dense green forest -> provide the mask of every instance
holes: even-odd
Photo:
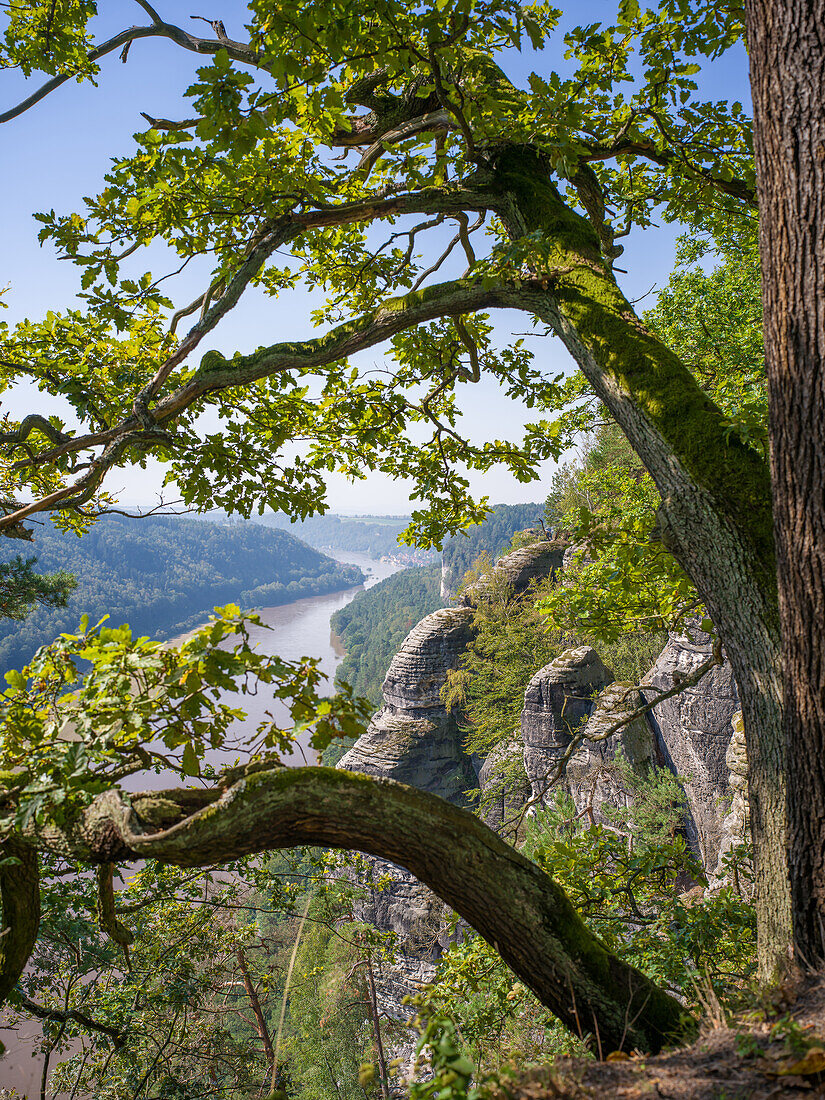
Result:
[[[496,505],[482,523],[470,528],[464,533],[454,536],[445,543],[442,556],[444,582],[450,594],[454,594],[459,586],[464,575],[478,557],[483,554],[494,560],[509,544],[514,533],[537,525],[542,518],[544,505],[527,503],[511,505],[505,504]]]
[[[346,655],[336,674],[336,682],[349,684],[357,693],[366,697],[377,707],[381,705],[381,687],[391,660],[406,635],[419,620],[442,605],[440,594],[440,570],[438,566],[410,567],[385,579],[363,593],[359,593],[351,603],[335,612],[331,619],[332,628],[346,648]]]
[[[167,637],[197,624],[214,606],[233,601],[246,608],[277,605],[357,584],[364,579],[358,567],[337,563],[286,532],[266,529],[250,523],[225,526],[182,517],[152,517],[140,520],[116,515],[103,517],[82,539],[46,525],[36,534],[37,567],[47,573],[63,571],[76,576],[78,585],[63,608],[40,606],[23,622],[0,620],[0,669],[22,667],[37,648],[63,632],[76,630],[82,614],[88,614],[94,623],[108,613],[114,623],[128,622],[135,632]],[[10,559],[19,546],[6,541],[0,548]]]

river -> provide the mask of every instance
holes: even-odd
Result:
[[[267,654],[276,654],[291,661],[310,656],[320,658],[320,669],[327,675],[331,694],[335,673],[345,653],[331,631],[330,620],[334,612],[350,603],[357,595],[403,568],[401,564],[385,560],[374,560],[362,553],[324,550],[339,562],[358,565],[367,578],[363,584],[332,593],[302,599],[286,605],[257,609],[263,626],[250,628],[250,642]],[[267,694],[264,684],[256,695],[224,693],[221,700],[246,712],[247,718],[229,728],[224,750],[206,752],[205,761],[217,769],[231,765],[244,756],[244,744],[260,722],[274,717],[288,725],[289,718],[287,707]],[[157,776],[132,777],[130,789],[157,789],[169,785],[173,777],[168,773]],[[296,766],[316,762],[308,751],[309,734],[298,737],[296,751],[283,762]],[[190,631],[171,640],[170,644],[178,644],[192,635]]]
[[[286,605],[257,609],[264,626],[251,629],[251,638],[267,653],[276,653],[287,659],[298,659],[304,656],[318,657],[331,685],[337,668],[343,657],[343,651],[331,633],[330,618],[334,612],[348,604],[361,592],[404,568],[400,563],[382,560],[376,561],[361,553],[326,550],[327,554],[341,562],[358,565],[367,576],[366,583],[337,592],[302,599]],[[0,1087],[16,1088],[23,1097],[39,1095],[42,1058],[35,1052],[42,1033],[37,1021],[26,1021],[15,1031],[0,1026],[0,1038],[9,1049],[0,1061]],[[279,713],[263,692],[256,696],[225,695],[226,700],[247,710],[247,719],[233,730],[239,739],[253,730],[268,710]],[[180,781],[169,775],[144,775],[131,777],[130,789],[158,789]],[[208,753],[208,761],[215,766],[230,764],[238,754],[231,751]],[[298,766],[306,761],[300,748],[288,762]],[[190,635],[185,633],[172,641],[179,642]]]

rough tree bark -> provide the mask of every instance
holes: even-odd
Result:
[[[254,1016],[256,1029],[260,1038],[267,1066],[267,1079],[271,1072],[275,1059],[275,1054],[265,1016],[256,989],[254,985],[243,948],[239,944],[234,951],[241,972],[244,988]]]
[[[362,851],[405,867],[469,922],[500,954],[517,975],[572,1031],[598,1032],[603,1050],[634,1049],[653,1052],[694,1032],[694,1023],[680,1004],[633,967],[619,960],[587,929],[562,890],[552,878],[501,839],[475,816],[431,795],[395,782],[322,767],[268,770],[247,776],[224,792],[164,791],[127,796],[112,790],[100,796],[73,822],[71,833],[43,825],[31,840],[92,863],[151,858],[182,867],[211,865],[255,852],[311,844]],[[201,808],[192,813],[194,797],[200,799]]]
[[[5,837],[0,849],[0,904],[2,908],[2,928],[0,932],[0,1005],[4,1002],[20,977],[36,942],[40,918],[40,889],[37,850],[13,836]]]
[[[822,640],[825,621],[825,1],[816,0],[746,0],[754,112],[766,357],[770,404],[771,461],[783,660],[788,778],[789,855],[796,957],[802,964],[825,962],[825,647]]]
[[[763,980],[772,980],[787,958],[792,933],[790,889],[787,869],[785,763],[780,662],[780,642],[769,472],[760,455],[740,442],[684,364],[645,328],[617,285],[591,225],[564,204],[539,157],[530,149],[509,148],[499,155],[496,172],[498,184],[508,197],[499,210],[513,240],[539,229],[552,246],[548,260],[560,274],[549,277],[547,289],[533,294],[532,310],[559,335],[649,471],[662,497],[659,519],[661,537],[694,582],[722,638],[739,684],[750,765],[749,791],[756,864],[756,903],[759,934],[759,968]]]

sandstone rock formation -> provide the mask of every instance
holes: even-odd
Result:
[[[448,670],[455,668],[471,636],[472,608],[443,608],[429,615],[414,627],[393,659],[383,685],[384,705],[373,718],[366,732],[340,761],[339,767],[367,774],[389,777],[436,794],[460,805],[466,805],[465,791],[477,785],[475,770],[462,747],[462,738],[455,717],[446,710],[439,696]]]
[[[531,789],[531,798],[538,804],[543,804],[550,789],[548,782],[572,737],[593,710],[593,697],[613,679],[595,651],[586,645],[567,651],[535,674],[526,688],[521,723],[525,770]]]
[[[585,726],[588,736],[568,761],[563,782],[578,808],[598,822],[606,819],[605,809],[625,805],[630,797],[617,753],[637,772],[653,764],[669,767],[686,781],[689,838],[708,869],[715,868],[722,853],[741,841],[747,816],[744,742],[731,741],[733,715],[739,706],[730,665],[714,667],[696,686],[656,706],[648,718],[638,718],[607,738],[611,726],[691,673],[711,655],[711,638],[699,631],[672,636],[640,688],[618,683],[589,645],[571,649],[534,674],[526,688],[520,729],[485,760],[478,774],[462,746],[463,738],[456,717],[445,709],[440,696],[448,671],[455,668],[472,637],[474,608],[484,594],[504,583],[517,593],[562,567],[562,558],[574,570],[562,542],[538,542],[511,553],[463,594],[458,606],[433,612],[413,628],[392,662],[383,686],[384,703],[365,733],[340,762],[339,767],[400,780],[464,806],[469,789],[480,788],[482,816],[495,829],[517,818],[528,800],[539,806],[549,797],[548,781],[576,731]],[[439,957],[448,944],[441,902],[406,872],[383,861],[367,858],[368,880],[355,916],[397,936],[394,959],[381,964],[376,983],[381,1010],[403,1022],[410,1016],[402,999],[432,979]],[[393,1053],[408,1055],[412,1044],[402,1044]],[[726,818],[732,788],[735,798]]]
[[[729,771],[725,756],[733,733],[732,718],[739,709],[737,689],[730,664],[726,661],[720,666],[715,666],[694,686],[654,707],[651,713],[651,721],[660,751],[666,764],[683,780],[690,817],[687,822],[688,838],[706,868],[714,869],[718,861],[722,836],[722,822],[730,801]],[[712,654],[712,638],[697,627],[684,634],[673,634],[651,670],[643,679],[641,690],[647,702],[653,702],[658,694],[690,676]]]
[[[628,806],[632,800],[618,758],[635,773],[646,773],[655,763],[654,737],[644,716],[633,719],[611,735],[610,730],[642,706],[644,702],[638,689],[632,684],[616,682],[606,687],[597,698],[584,730],[585,739],[568,761],[565,778],[578,812],[587,814],[592,822],[603,823],[610,820],[603,810],[609,807],[616,808]]]
[[[726,860],[733,850],[744,843],[747,837],[749,821],[749,808],[747,788],[748,776],[748,762],[742,716],[740,711],[732,719],[733,735],[726,753],[726,762],[729,772],[729,783],[732,793],[730,809],[722,822],[719,857],[715,876],[718,881],[725,881],[729,877]]]
[[[505,583],[511,591],[517,594],[525,591],[531,582],[541,580],[553,575],[561,568],[564,554],[564,543],[553,541],[540,541],[521,548],[497,560],[492,570],[466,589],[456,601],[457,605],[462,607],[475,606],[484,594]]]
[[[384,704],[362,736],[337,765],[343,769],[395,779],[438,795],[458,805],[467,805],[466,791],[477,787],[476,771],[464,750],[456,717],[445,708],[440,696],[448,670],[455,668],[471,637],[472,607],[438,609],[415,626],[392,661],[383,685]],[[382,963],[376,979],[376,991],[381,1010],[391,1017],[406,1023],[411,1015],[402,1000],[433,979],[436,964],[448,941],[442,926],[443,903],[405,870],[372,857],[364,857],[371,881],[380,886],[368,886],[366,898],[357,904],[355,916],[383,931],[395,933],[397,948],[391,961]],[[406,1058],[412,1050],[412,1031],[410,1042],[393,1053]]]

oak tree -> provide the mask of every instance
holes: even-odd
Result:
[[[650,10],[622,0],[612,26],[580,26],[567,34],[568,71],[528,71],[532,54],[557,37],[560,13],[546,4],[324,0],[291,12],[253,0],[247,39],[237,42],[217,20],[206,38],[169,23],[145,0],[146,22],[96,44],[87,25],[95,5],[44,1],[11,6],[2,63],[47,76],[39,90],[0,116],[5,123],[24,115],[68,80],[94,77],[105,55],[163,38],[201,58],[187,118],[151,118],[81,213],[43,213],[41,236],[79,267],[82,306],[2,330],[3,384],[28,379],[66,401],[66,420],[33,412],[5,425],[1,532],[18,535],[39,511],[79,528],[107,506],[106,475],[119,464],[159,457],[189,504],[242,512],[267,506],[301,516],[324,509],[324,472],[383,471],[412,479],[423,506],[414,513],[410,536],[431,544],[482,513],[457,465],[483,471],[500,462],[528,480],[541,460],[558,454],[580,421],[564,404],[591,392],[626,434],[661,496],[656,533],[693,582],[728,651],[739,685],[748,743],[762,974],[775,974],[795,947],[809,960],[823,956],[816,916],[822,911],[820,813],[806,816],[812,786],[798,779],[788,791],[787,730],[801,722],[809,752],[822,740],[813,677],[822,650],[812,629],[795,632],[797,610],[811,627],[823,586],[805,603],[799,586],[822,576],[822,539],[806,529],[804,583],[785,567],[779,614],[770,473],[761,447],[720,408],[688,365],[646,327],[616,282],[621,237],[660,216],[679,221],[719,246],[756,238],[757,202],[750,117],[742,104],[702,99],[701,67],[741,45],[744,29],[738,5],[669,0]],[[67,822],[18,829],[6,843],[17,860],[3,868],[4,925],[28,930],[4,938],[6,981],[26,959],[36,895],[34,836],[95,862],[149,855],[183,865],[240,855],[253,844],[317,843],[361,848],[408,866],[474,924],[564,1019],[566,979],[596,1004],[602,1034],[618,1041],[615,960],[582,937],[559,888],[476,822],[418,793],[346,774],[265,772],[194,802],[190,791],[128,802],[113,786]],[[790,371],[801,387],[774,424],[773,471],[796,505],[778,513],[780,562],[796,561],[802,493],[821,481],[820,360],[811,364],[821,331],[821,244],[810,216],[822,194],[814,152],[821,99],[799,92],[799,79],[816,80],[815,13],[789,2],[770,11],[811,34],[787,39],[779,58],[766,10],[750,5],[756,88],[782,64],[782,107],[756,95],[763,205],[763,272],[782,283],[775,267],[799,259],[796,306],[809,327],[787,320],[787,294],[766,290],[768,344],[773,397]],[[245,293],[287,295],[299,285],[323,292],[325,302],[310,318],[322,333],[225,356],[209,348],[209,337]],[[484,374],[538,413],[521,441],[470,442],[460,431],[462,392]],[[580,368],[580,384],[552,376],[521,342],[497,346],[489,315],[504,308],[520,310],[561,339]],[[141,251],[162,244],[180,265],[204,271],[202,288],[191,302],[176,299],[173,281],[141,270]],[[632,1042],[654,1048],[679,1015],[652,991]],[[814,135],[778,185],[771,152],[790,133]],[[523,900],[520,919],[503,928],[490,883]],[[386,371],[375,374],[351,363],[351,356],[386,345]],[[787,178],[802,181],[811,202],[780,207]],[[788,793],[794,825],[794,925],[787,853]],[[800,483],[788,473],[800,431],[807,450]],[[794,715],[784,725],[782,644]],[[452,865],[446,875],[440,851],[454,836]],[[799,919],[803,899],[815,899],[812,921]],[[800,241],[794,258],[770,241]],[[785,433],[795,407],[813,411]],[[204,428],[203,411],[217,415],[219,429]]]

